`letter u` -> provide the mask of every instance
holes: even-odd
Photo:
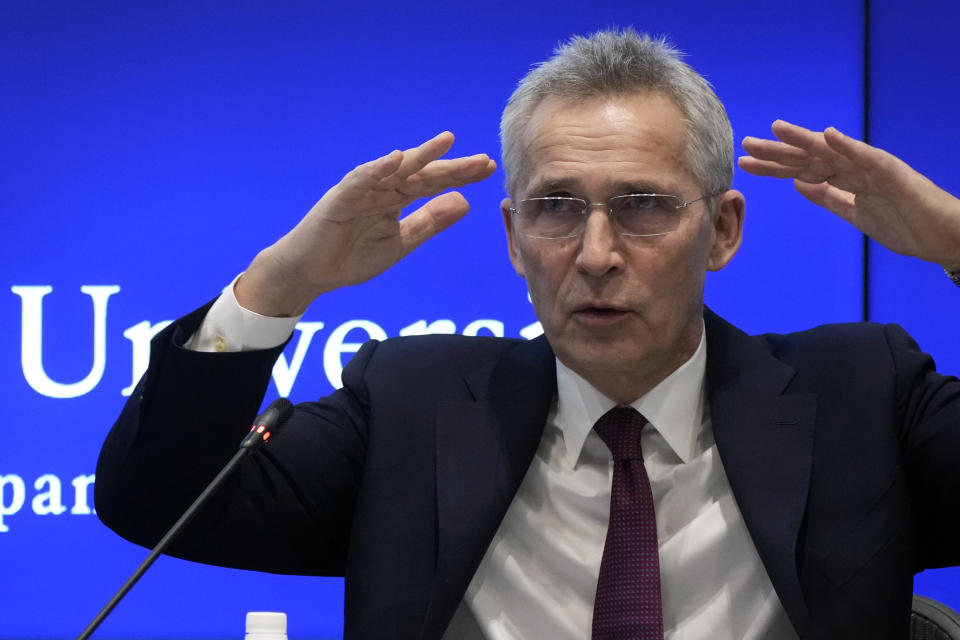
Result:
[[[11,287],[12,292],[20,297],[22,301],[21,363],[25,379],[34,390],[43,395],[55,398],[68,398],[77,397],[90,392],[100,381],[104,373],[106,358],[106,316],[108,298],[121,290],[117,285],[94,286],[88,285],[81,286],[81,291],[92,298],[94,310],[94,343],[93,364],[88,374],[80,381],[68,384],[54,382],[45,372],[42,361],[42,299],[53,290],[51,286],[15,286]]]

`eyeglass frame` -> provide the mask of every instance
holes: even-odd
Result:
[[[560,200],[583,203],[583,207],[580,213],[582,220],[577,232],[569,235],[559,236],[541,236],[522,234],[528,237],[547,240],[556,240],[572,238],[580,236],[585,228],[585,222],[589,211],[598,206],[604,206],[612,221],[617,225],[617,214],[609,203],[613,200],[636,196],[649,196],[664,197],[681,201],[672,211],[684,209],[695,203],[723,194],[725,190],[713,193],[705,194],[689,201],[682,201],[682,197],[671,194],[647,193],[631,193],[614,196],[603,202],[590,202],[582,198],[567,196],[545,196],[525,199],[518,201],[518,206],[526,202],[550,200]],[[659,233],[643,234],[634,234],[618,229],[618,234],[628,237],[658,237],[669,234],[673,229]],[[520,216],[520,210],[512,206],[508,208],[512,216]]]

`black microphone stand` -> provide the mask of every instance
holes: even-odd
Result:
[[[77,640],[87,640],[182,530],[191,520],[243,458],[266,443],[270,436],[288,419],[292,412],[292,404],[284,397],[275,401],[262,413],[256,419],[253,426],[242,442],[238,451],[161,539],[146,558],[78,637]]]

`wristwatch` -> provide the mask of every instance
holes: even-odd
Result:
[[[960,271],[951,271],[945,268],[944,271],[949,278],[958,286],[960,286]]]

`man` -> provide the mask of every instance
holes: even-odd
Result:
[[[509,196],[501,205],[512,264],[526,281],[546,337],[528,342],[437,335],[367,344],[343,372],[344,388],[317,402],[300,405],[283,433],[243,468],[173,551],[184,558],[260,570],[346,576],[345,635],[352,638],[765,638],[906,637],[913,572],[960,561],[951,533],[959,523],[960,383],[935,373],[930,362],[898,327],[839,325],[786,336],[748,337],[702,307],[705,271],[723,268],[740,245],[744,197],[732,188],[732,134],[722,106],[707,84],[665,44],[627,31],[575,39],[524,79],[505,110],[501,131]],[[484,155],[440,161],[454,139],[446,132],[412,150],[396,152],[356,168],[326,194],[291,232],[263,251],[220,299],[171,325],[154,343],[149,369],[105,443],[97,473],[97,513],[130,540],[152,545],[230,455],[259,405],[273,362],[299,315],[322,293],[370,279],[467,213],[466,200],[456,192],[443,193],[401,220],[401,209],[415,200],[488,177],[495,165]],[[779,141],[745,139],[743,169],[797,180],[797,189],[894,249],[960,270],[960,203],[895,158],[829,129],[821,134],[780,122],[773,126]],[[640,443],[641,461],[623,461],[607,427],[609,415],[623,416],[615,431]],[[643,566],[617,560],[624,542]],[[643,587],[633,590],[615,578],[625,571]]]

